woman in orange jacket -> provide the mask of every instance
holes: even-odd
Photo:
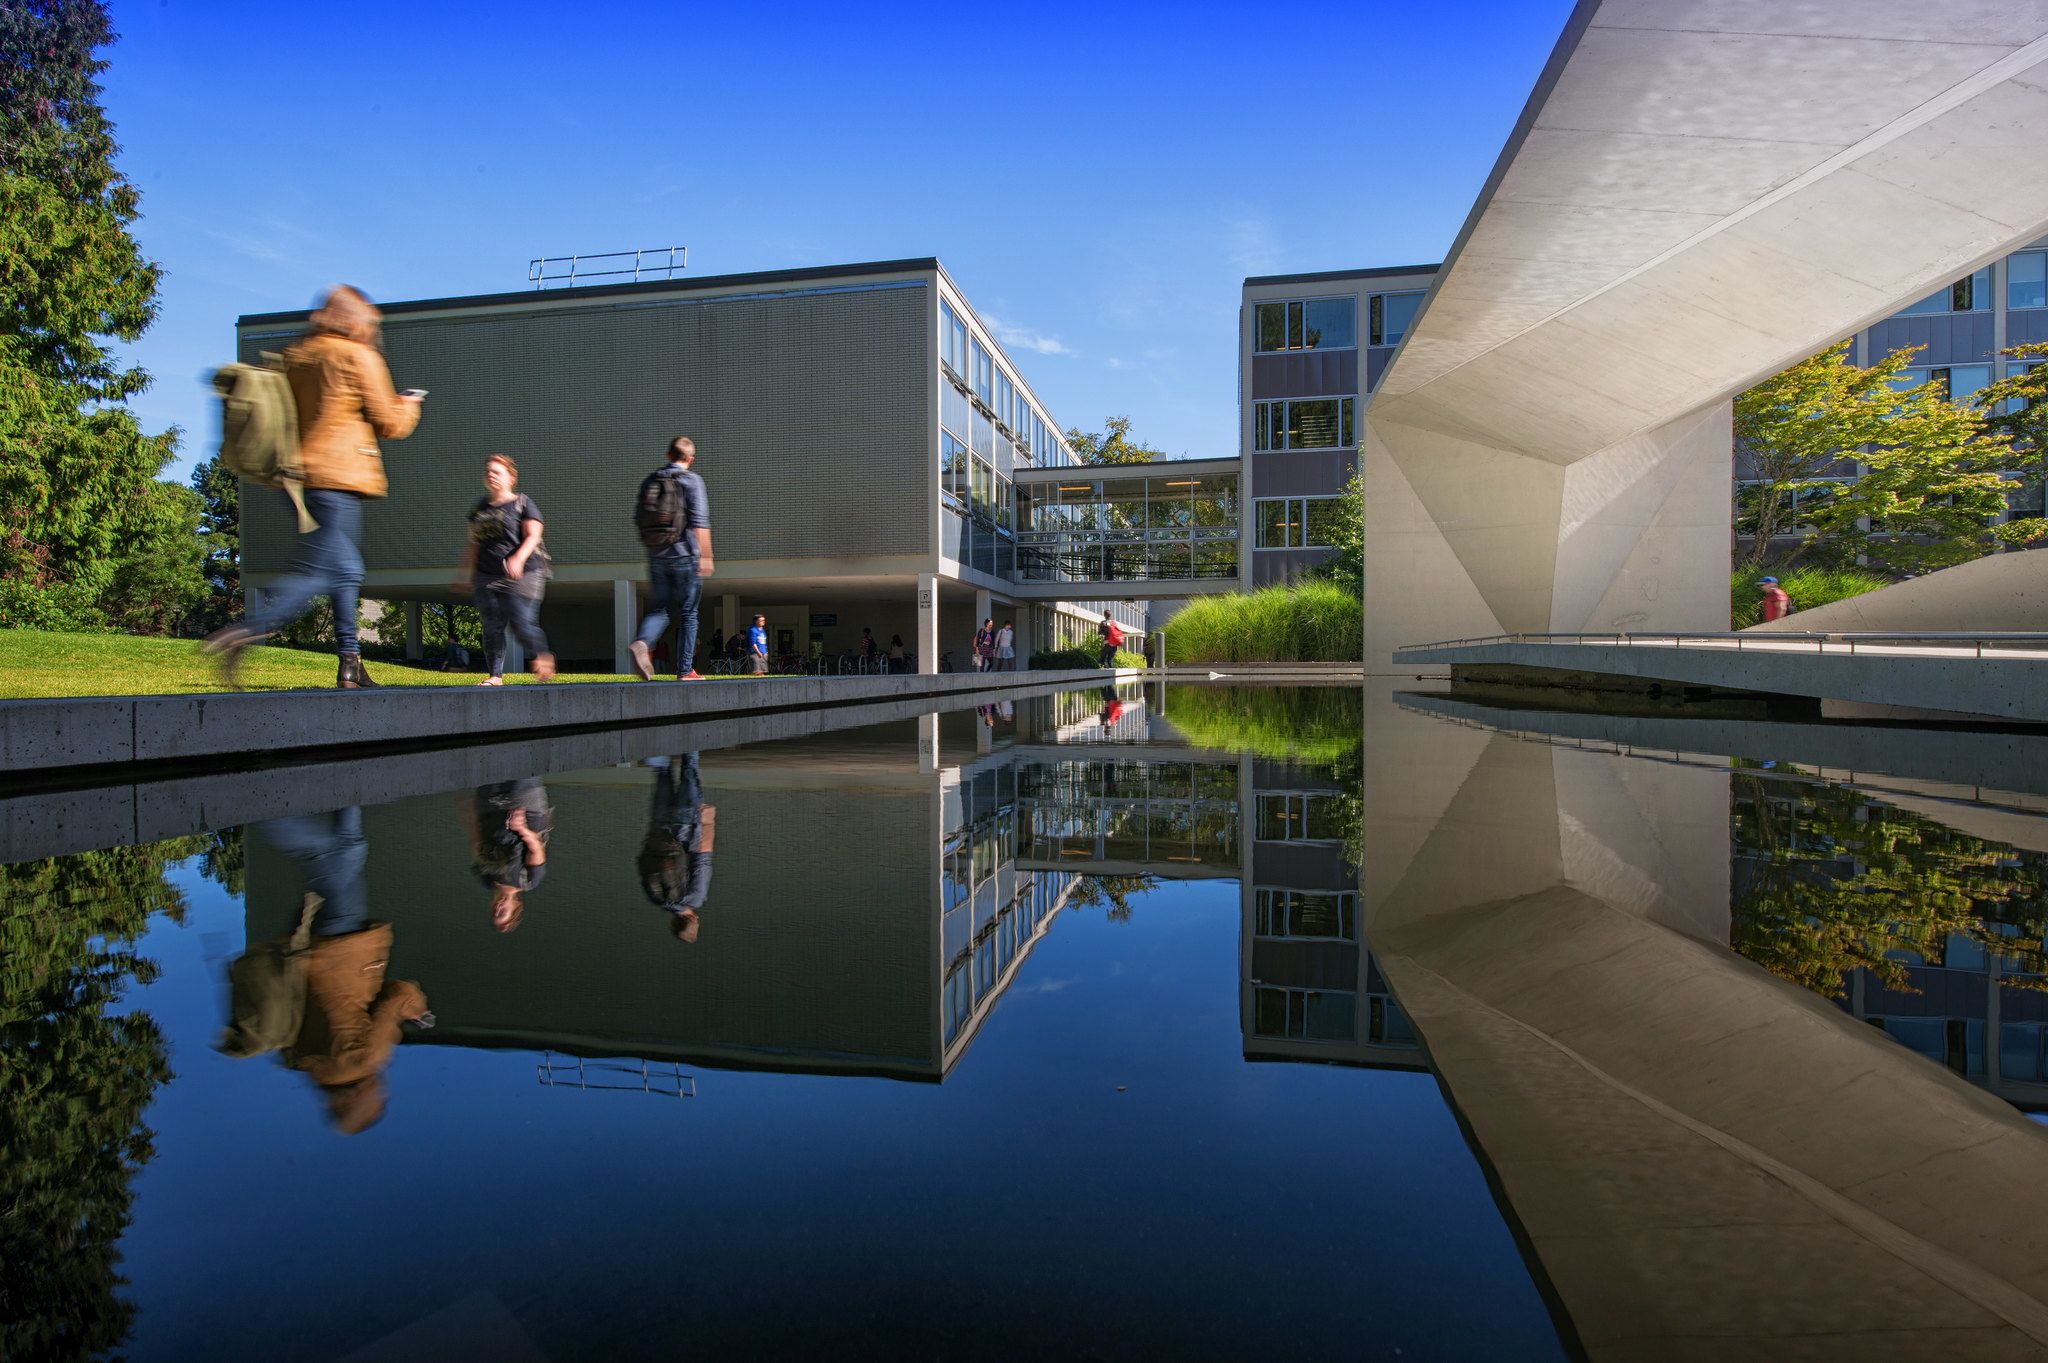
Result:
[[[358,594],[364,570],[360,546],[363,499],[384,497],[388,489],[377,441],[408,436],[419,422],[423,393],[395,393],[381,350],[381,314],[357,288],[339,286],[330,291],[309,319],[308,333],[284,351],[286,374],[296,400],[307,509],[317,527],[300,535],[289,575],[268,587],[264,602],[241,622],[214,633],[207,642],[231,685],[241,651],[299,616],[316,596],[327,595],[332,604],[339,657],[337,686],[346,689],[375,686],[361,663],[357,632]]]

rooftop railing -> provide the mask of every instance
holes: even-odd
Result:
[[[529,264],[528,278],[537,290],[555,286],[566,287],[603,280],[672,279],[687,266],[687,247],[670,247],[559,257],[534,258]]]

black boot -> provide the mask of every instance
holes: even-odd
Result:
[[[338,689],[375,689],[380,686],[369,676],[358,653],[340,654],[336,685]]]

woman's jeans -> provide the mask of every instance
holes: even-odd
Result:
[[[289,575],[265,589],[259,609],[244,616],[244,627],[267,634],[295,621],[317,596],[328,595],[332,606],[338,653],[358,653],[357,621],[359,592],[365,568],[359,547],[362,524],[362,498],[356,493],[322,488],[304,489],[307,510],[318,524],[316,530],[298,537]],[[283,491],[275,494],[291,506]]]
[[[481,619],[483,651],[491,677],[502,677],[505,663],[505,638],[508,627],[530,659],[548,651],[547,639],[538,624],[539,596],[521,592],[517,593],[484,586],[473,593]]]

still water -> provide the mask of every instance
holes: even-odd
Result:
[[[791,737],[656,731],[611,736],[615,761],[585,765],[572,744],[479,751],[454,790],[433,754],[378,767],[374,802],[345,770],[311,771],[267,819],[150,844],[45,856],[0,868],[7,1356],[296,1359],[744,1356],[1234,1356],[1270,1352],[1414,1359],[1825,1355],[2030,1357],[2046,1346],[2048,1148],[2023,1112],[2048,1101],[2043,1045],[2048,824],[2027,749],[1810,725],[1587,733],[1593,722],[1374,688],[1079,691]]]

